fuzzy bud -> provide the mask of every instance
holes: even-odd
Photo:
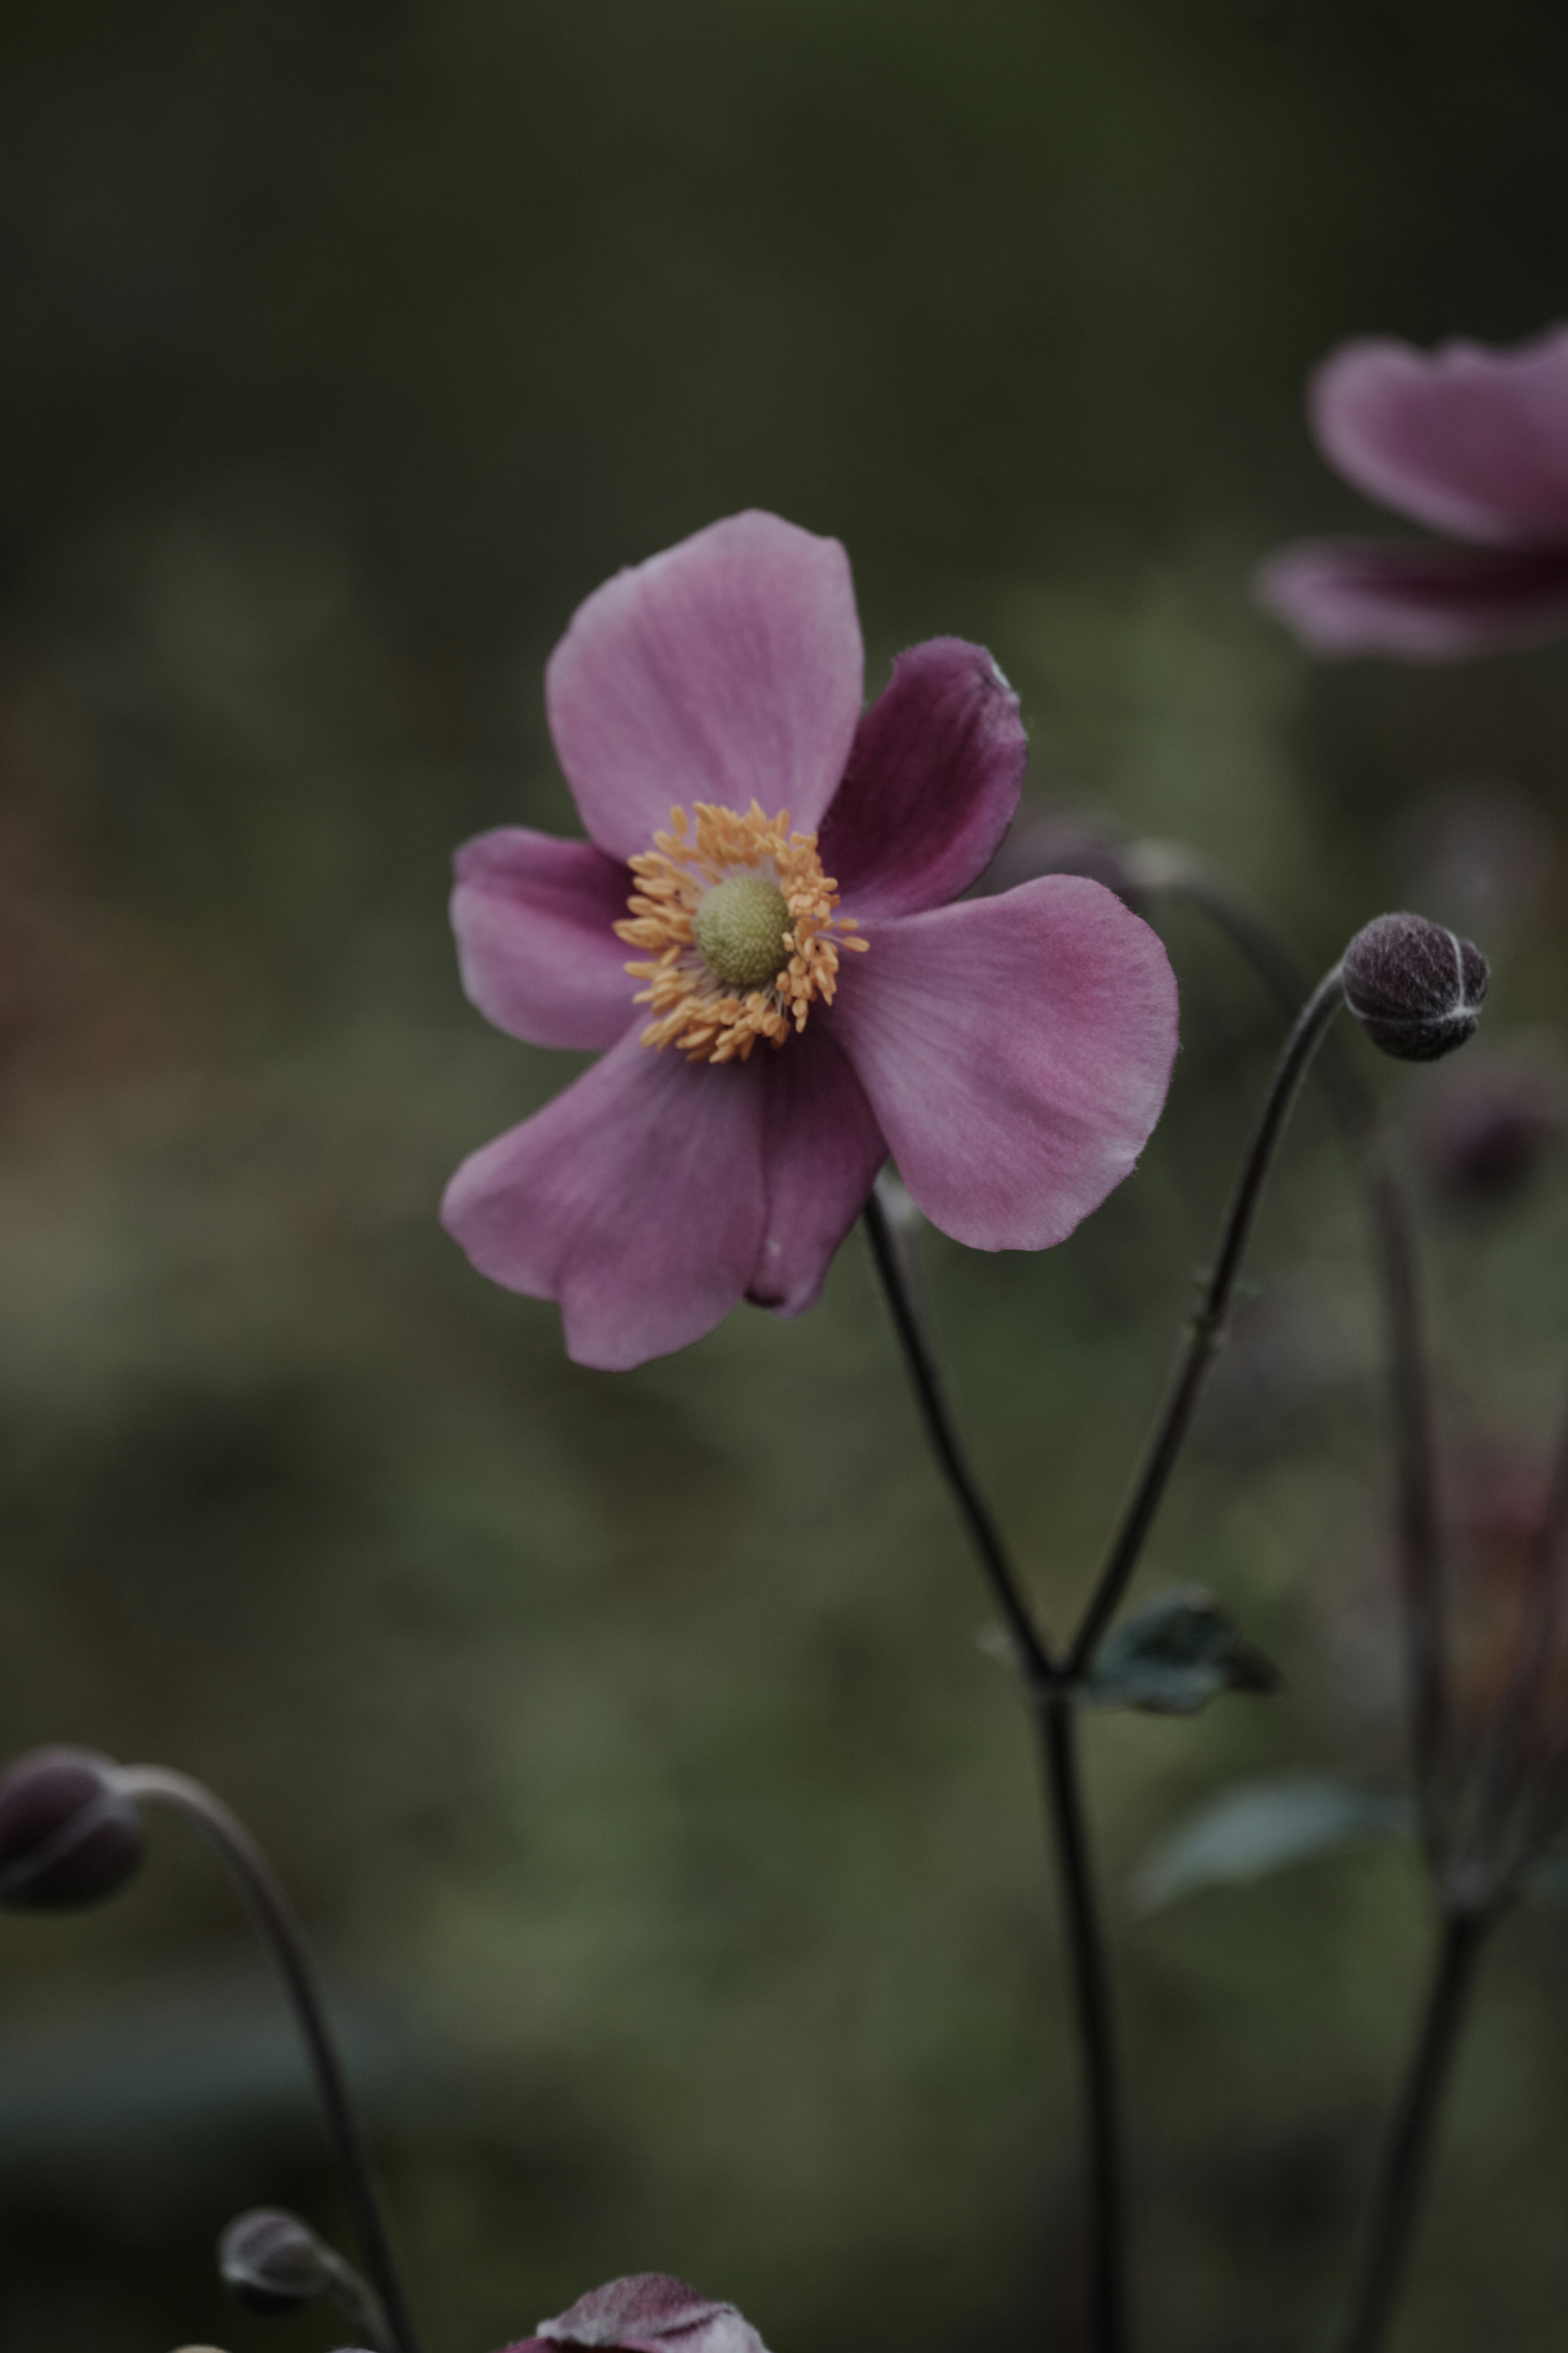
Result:
[[[331,2292],[338,2285],[340,2266],[331,2251],[301,2219],[283,2210],[251,2210],[227,2224],[218,2242],[218,2264],[224,2282],[237,2302],[252,2313],[274,2316],[294,2310]]]
[[[1345,1001],[1373,1045],[1397,1059],[1417,1061],[1436,1060],[1464,1044],[1475,1031],[1489,976],[1486,960],[1472,944],[1442,926],[1410,913],[1379,916],[1356,934],[1344,954],[1342,974]]]
[[[0,1907],[20,1910],[66,1909],[87,1905],[112,1895],[136,1873],[144,1853],[145,1833],[136,1804],[122,1791],[119,1770],[110,1759],[87,1750],[59,1746],[37,1749],[18,1759],[0,1779]]]

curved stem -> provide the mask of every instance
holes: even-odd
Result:
[[[121,1788],[134,1799],[168,1805],[189,1819],[216,1848],[238,1884],[258,1930],[272,1952],[311,2063],[321,2105],[338,2156],[365,2263],[386,2316],[389,2353],[419,2353],[374,2180],[367,2143],[329,2024],[325,2004],[301,1926],[266,1856],[239,1819],[205,1786],[186,1776],[157,1767],[130,1767],[120,1774]]]
[[[1343,998],[1338,963],[1319,984],[1300,1014],[1280,1057],[1222,1231],[1215,1260],[1152,1441],[1067,1657],[1066,1672],[1072,1681],[1084,1675],[1134,1572],[1185,1439],[1227,1316],[1258,1207],[1285,1124],[1317,1047]]]
[[[1032,1694],[1052,1689],[1058,1678],[1045,1636],[1038,1630],[994,1518],[970,1462],[947,1397],[931,1341],[918,1303],[912,1272],[880,1191],[874,1187],[864,1210],[867,1234],[929,1437],[1007,1628]]]
[[[1383,2342],[1406,2268],[1426,2186],[1435,2128],[1465,2020],[1489,1915],[1479,1912],[1451,1913],[1444,1922],[1417,2040],[1384,2163],[1359,2291],[1344,2343],[1344,2353],[1375,2353]]]
[[[1437,1515],[1433,1404],[1412,1220],[1401,1182],[1371,1096],[1332,1036],[1328,1036],[1317,1065],[1331,1103],[1359,1164],[1365,1190],[1383,1305],[1396,1471],[1398,1545],[1415,1771],[1428,1859],[1436,1865],[1447,1842],[1448,1797],[1440,1785],[1449,1712],[1440,1523]],[[1139,841],[1125,853],[1137,888],[1182,897],[1205,915],[1250,965],[1289,1019],[1301,1002],[1307,982],[1291,953],[1225,872],[1180,844]]]

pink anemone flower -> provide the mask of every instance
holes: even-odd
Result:
[[[506,2353],[552,2353],[556,2348],[582,2348],[582,2353],[766,2353],[762,2338],[731,2304],[707,2301],[675,2278],[653,2273],[620,2278],[585,2295],[559,2317],[540,2323],[536,2335],[504,2349]]]
[[[1079,877],[1052,875],[998,896],[954,903],[988,863],[1015,814],[1026,751],[1016,698],[984,649],[944,638],[902,654],[881,699],[862,712],[863,650],[844,549],[763,512],[723,521],[604,585],[578,610],[546,669],[550,730],[589,838],[574,842],[509,827],[460,849],[452,912],[466,992],[491,1022],[534,1045],[599,1050],[603,1057],[544,1109],[467,1159],[447,1187],[442,1219],[480,1272],[518,1293],[559,1302],[571,1356],[590,1366],[626,1369],[704,1335],[743,1297],[788,1315],[807,1308],[890,1152],[913,1198],[939,1229],[973,1247],[1037,1250],[1059,1241],[1129,1174],[1161,1111],[1176,1043],[1175,987],[1161,943],[1109,890]]]
[[[1308,404],[1314,438],[1329,462],[1356,487],[1392,511],[1464,543],[1459,546],[1325,539],[1288,547],[1264,565],[1258,583],[1260,600],[1317,651],[1333,656],[1379,652],[1415,661],[1439,661],[1536,643],[1568,631],[1568,326],[1509,350],[1494,350],[1468,341],[1451,341],[1428,355],[1392,338],[1352,341],[1330,355],[1311,378]]]

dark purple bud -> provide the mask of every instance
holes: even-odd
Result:
[[[145,1834],[138,1809],[121,1788],[120,1771],[112,1760],[86,1750],[58,1746],[34,1751],[17,1760],[0,1780],[0,1906],[19,1910],[55,1910],[88,1905],[114,1894],[136,1873],[144,1852]]]
[[[1384,1052],[1405,1060],[1435,1061],[1465,1043],[1475,1031],[1489,976],[1486,960],[1469,941],[1420,916],[1403,912],[1378,917],[1355,935],[1345,953],[1342,972],[1346,1002],[1372,1042]]]
[[[336,2288],[340,2267],[333,2254],[301,2219],[283,2210],[253,2210],[239,2216],[226,2228],[218,2241],[218,2265],[226,2285],[243,2307],[259,2315],[280,2315],[317,2300]]]

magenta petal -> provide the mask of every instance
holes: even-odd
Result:
[[[565,1049],[601,1050],[615,1042],[634,1017],[636,983],[626,971],[629,951],[611,929],[626,913],[631,875],[592,845],[510,828],[494,830],[465,844],[456,854],[457,886],[450,901],[463,985],[471,1002],[496,1026],[532,1044]]]
[[[621,2348],[621,2353],[766,2353],[760,2337],[732,2305],[705,2300],[679,2281],[662,2274],[633,2274],[589,2293],[558,2318],[540,2323],[538,2338],[575,2348]]]
[[[816,829],[843,774],[860,711],[864,658],[847,557],[837,541],[815,536],[771,514],[751,512],[720,522],[606,583],[580,607],[547,665],[545,701],[554,744],[589,834],[608,853],[622,860],[647,849],[674,807],[704,800],[744,811],[754,797],[771,816],[787,807],[798,830]]]
[[[834,1255],[863,1208],[889,1149],[862,1088],[818,1007],[802,1034],[791,1037],[780,1050],[763,1049],[752,1057],[765,1088],[764,1154],[768,1202],[766,1229],[747,1293],[752,1303],[792,1316],[816,1304]]]
[[[476,1153],[456,1172],[443,1201],[442,1220],[480,1273],[525,1295],[556,1300],[562,1308],[568,1352],[579,1364],[625,1370],[688,1345],[713,1328],[747,1290],[763,1237],[765,1197],[762,1155],[763,1092],[749,1067],[698,1065],[641,1047],[635,1029],[542,1111]]]
[[[985,649],[953,638],[925,642],[898,657],[889,686],[859,723],[846,775],[821,829],[822,863],[858,918],[904,913],[942,904],[960,895],[989,864],[1016,809],[1027,749],[1016,699]]]
[[[1159,938],[1103,886],[1080,877],[1054,874],[1004,893],[868,927],[871,949],[844,974],[834,1018],[913,1199],[940,1229],[977,1249],[1040,1249],[1062,1240],[1130,1173],[1161,1112],[1177,1041],[1175,982]]]
[[[1373,652],[1420,661],[1443,660],[1535,643],[1568,630],[1568,551],[1467,549],[1327,541],[1302,543],[1280,552],[1260,570],[1256,586],[1260,601],[1315,650],[1332,657]]]
[[[1486,543],[1536,547],[1568,539],[1568,327],[1562,327],[1508,351],[1455,340],[1426,354],[1392,338],[1357,341],[1342,347],[1317,370],[1310,389],[1310,410],[1318,443],[1334,468],[1380,503],[1431,527]]]

